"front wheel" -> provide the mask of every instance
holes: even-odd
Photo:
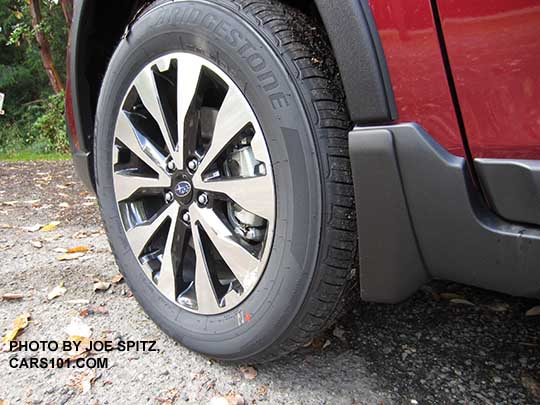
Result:
[[[325,38],[302,14],[271,1],[251,3],[243,7],[241,1],[190,1],[182,2],[157,2],[144,12],[115,52],[104,79],[96,115],[95,152],[97,191],[110,243],[120,268],[138,301],[151,318],[168,334],[187,347],[218,359],[242,361],[265,361],[279,357],[306,343],[331,322],[352,279],[356,243],[352,183],[347,150],[348,122],[340,86],[335,81],[337,71]]]

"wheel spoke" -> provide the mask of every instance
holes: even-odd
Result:
[[[185,228],[178,220],[178,208],[170,215],[171,222],[166,241],[162,258],[159,277],[157,285],[158,289],[168,298],[174,301],[176,300],[176,266],[178,257],[177,254],[176,244],[180,233],[182,240],[185,233]]]
[[[125,112],[121,112],[119,115],[117,125],[115,131],[115,137],[119,140],[132,152],[158,174],[160,178],[165,177],[167,179],[168,175],[166,172],[166,159],[155,147],[150,140],[149,140],[141,134],[132,126],[130,121]]]
[[[236,203],[246,210],[263,218],[268,220],[274,216],[274,201],[272,180],[269,175],[262,176],[241,178],[224,178],[205,182],[198,179],[194,181],[194,185],[197,189],[224,194]]]
[[[193,239],[193,243],[196,257],[195,280],[195,289],[198,307],[198,311],[206,314],[218,312],[220,309],[218,304],[217,297],[210,275],[207,261],[204,252],[199,227],[192,221],[193,225],[192,229]]]
[[[191,217],[198,221],[204,229],[209,238],[225,262],[243,287],[248,287],[252,280],[257,279],[254,276],[260,263],[257,259],[238,243],[235,241],[234,236],[212,209],[202,209],[194,205],[190,210]]]
[[[157,178],[140,176],[129,172],[123,172],[122,171],[114,173],[114,181],[115,193],[117,201],[123,201],[129,198],[139,190],[148,189],[161,189],[170,186],[170,180],[165,177]]]
[[[254,117],[241,92],[236,87],[230,87],[227,93],[217,116],[211,144],[201,163],[200,169],[195,176],[200,179],[202,174],[208,167],[220,154],[223,150],[246,125],[253,121]]]
[[[255,159],[261,162],[265,162],[265,165],[270,165],[270,159],[268,154],[266,142],[262,133],[260,130],[256,130],[256,131],[250,143],[251,148],[252,148]]]
[[[160,97],[156,83],[154,73],[151,66],[148,66],[139,74],[135,80],[134,85],[142,102],[148,111],[157,123],[159,127],[161,134],[165,141],[168,150],[177,167],[183,167],[183,160],[178,152],[176,145],[173,144],[172,135],[163,110]],[[160,62],[160,68],[164,62]]]
[[[184,158],[188,158],[194,151],[194,145],[197,135],[196,127],[198,123],[195,117],[188,117],[188,112],[193,104],[201,73],[202,63],[201,59],[189,54],[178,55],[177,104],[179,151]]]
[[[160,227],[166,220],[177,216],[179,208],[178,203],[174,202],[151,219],[143,224],[135,226],[127,231],[127,236],[133,251],[138,258],[141,254],[141,253],[149,241]]]

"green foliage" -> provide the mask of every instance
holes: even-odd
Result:
[[[0,153],[4,154],[16,151],[26,150],[35,153],[66,152],[68,147],[65,131],[63,95],[54,95],[43,67],[31,23],[27,0],[0,0],[0,92],[5,94],[4,110],[6,114],[0,117]],[[68,29],[60,6],[49,0],[41,0],[43,20],[38,29],[47,34],[52,49],[53,59],[62,78],[65,76],[65,58]]]
[[[49,97],[44,106],[45,109],[39,117],[34,122],[30,131],[30,137],[35,140],[39,144],[43,144],[43,152],[68,152],[69,148],[69,144],[67,139],[64,115],[64,93],[59,93]]]
[[[48,160],[52,161],[63,160],[67,160],[71,159],[71,154],[55,153],[44,153],[28,151],[18,152],[4,153],[0,152],[0,162],[11,161],[15,162],[26,161],[39,161]]]
[[[0,144],[0,153],[6,154],[12,152],[28,151],[35,153],[52,153],[54,152],[65,153],[69,152],[69,145],[66,133],[66,127],[64,117],[64,93],[50,95],[46,100],[41,100],[28,106],[21,116],[19,120],[6,125],[1,131]]]

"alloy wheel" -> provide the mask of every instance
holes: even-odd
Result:
[[[229,76],[212,62],[192,54],[172,53],[154,60],[140,71],[129,88],[118,114],[114,136],[112,169],[115,195],[127,240],[143,271],[163,295],[186,310],[205,315],[219,314],[234,308],[247,298],[256,286],[264,271],[272,244],[275,222],[275,192],[271,161],[263,133],[249,102]]]

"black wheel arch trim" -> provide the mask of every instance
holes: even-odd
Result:
[[[381,127],[355,128],[349,135],[350,150],[356,201],[359,238],[361,296],[368,301],[395,303],[406,298],[430,278],[449,280],[518,296],[540,297],[540,227],[510,222],[499,217],[487,205],[472,180],[465,159],[450,154],[417,124],[399,124]]]
[[[343,0],[337,1],[315,0],[318,9],[329,37],[339,68],[346,96],[346,100],[351,118],[354,122],[363,124],[389,122],[397,119],[398,115],[390,78],[383,49],[375,22],[369,5],[368,0]]]
[[[323,0],[313,0],[316,6],[328,33],[339,68],[351,119],[360,124],[389,122],[397,119],[397,112],[390,79],[383,50],[375,23],[367,0],[343,0],[337,3]],[[75,0],[73,23],[71,29],[71,48],[68,68],[71,82],[71,93],[66,96],[71,97],[73,108],[73,117],[80,147],[73,150],[74,154],[79,154],[77,171],[87,186],[94,188],[94,178],[92,158],[92,144],[95,108],[99,83],[105,70],[93,72],[93,76],[88,78],[89,64],[105,63],[114,49],[107,51],[97,57],[89,52],[89,49],[95,49],[101,38],[92,27],[109,25],[102,20],[113,14],[110,3],[103,0]],[[114,38],[108,38],[105,48],[118,42],[138,9],[149,2],[145,0],[135,2],[128,0],[120,0],[115,9],[127,8],[122,17],[114,20],[120,27],[112,31]],[[295,4],[298,0],[288,0],[287,3]],[[108,13],[100,13],[99,9],[105,9]]]

